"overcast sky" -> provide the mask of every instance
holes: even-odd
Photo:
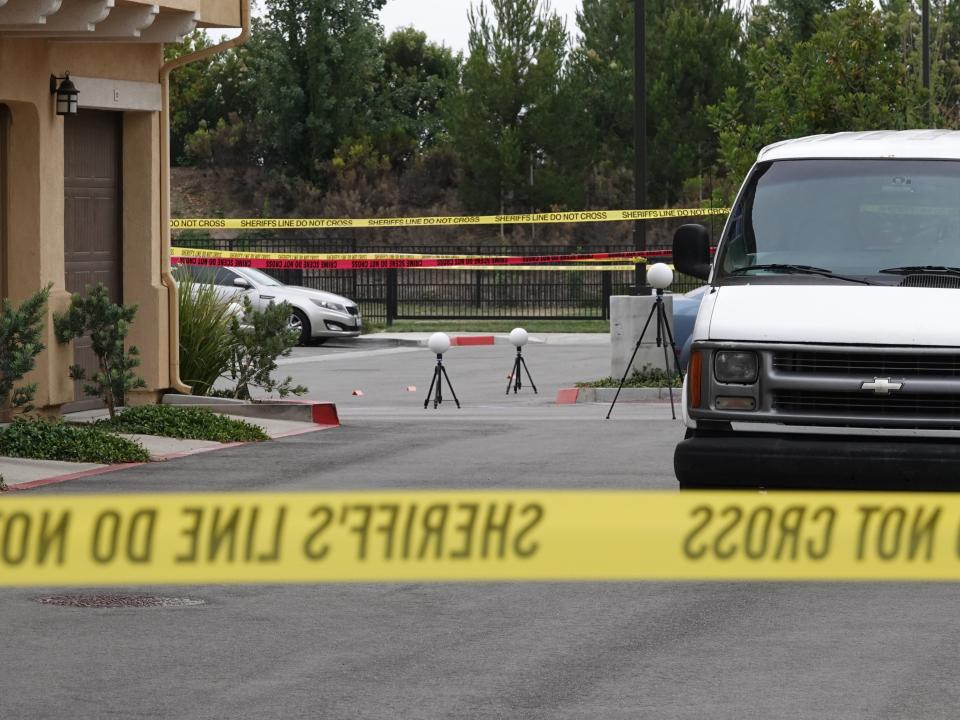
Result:
[[[380,17],[387,35],[397,28],[411,25],[426,33],[431,41],[448,46],[455,51],[466,51],[469,27],[467,17],[467,12],[472,0],[387,0]],[[581,0],[551,0],[550,5],[553,10],[566,19],[568,34],[575,30],[575,10],[581,6]],[[473,0],[475,4],[481,0]]]

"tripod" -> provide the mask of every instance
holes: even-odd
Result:
[[[609,419],[640,347],[647,329],[656,312],[656,347],[663,347],[665,366],[667,376],[672,418],[676,419],[672,384],[675,377],[679,375],[676,357],[676,348],[670,326],[667,320],[663,300],[663,290],[658,288],[656,292],[655,301],[641,332],[630,360],[627,365],[622,379],[607,414],[606,419]],[[673,364],[674,372],[671,372],[671,367],[668,350],[668,343],[673,352]]]
[[[505,395],[509,395],[511,385],[512,383],[515,395],[522,387],[521,380],[521,366],[526,373],[531,386],[535,394],[539,394],[530,374],[522,354],[522,349],[518,345],[512,372],[509,377]]]
[[[442,362],[442,354],[437,353],[437,362],[428,392],[427,397],[424,402],[424,408],[426,410],[433,394],[433,406],[436,410],[442,402],[442,393],[441,391],[442,379],[445,378],[451,393],[458,408],[460,408],[460,405],[445,368]]]

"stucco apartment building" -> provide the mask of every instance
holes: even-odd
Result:
[[[165,389],[179,388],[175,288],[169,276],[167,121],[165,79],[172,68],[163,64],[163,47],[198,27],[247,27],[250,13],[243,0],[161,0],[156,3],[121,0],[0,0],[0,293],[16,303],[51,282],[53,286],[46,332],[46,349],[30,378],[40,383],[35,405],[50,412],[83,408],[91,403],[68,377],[68,367],[76,361],[88,366],[93,358],[88,348],[57,343],[52,330],[52,313],[66,309],[71,292],[83,292],[85,285],[104,282],[115,300],[140,305],[129,339],[142,353],[140,372],[148,387],[131,402],[148,402]],[[57,109],[69,112],[70,84],[65,82],[66,74],[77,91],[75,114],[57,115]]]

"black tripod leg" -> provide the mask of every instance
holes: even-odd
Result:
[[[435,367],[435,369],[428,392],[426,398],[424,402],[424,409],[427,409],[432,395],[437,378],[437,372]]]
[[[448,386],[458,408],[458,410],[461,406],[453,388],[452,384],[446,371],[445,367],[440,366],[438,372],[442,369],[443,375],[446,379]],[[440,384],[438,380],[438,393]]]
[[[669,359],[669,355],[673,350],[673,343],[671,342],[669,347],[665,341],[663,345],[665,364],[665,368],[668,384],[668,392],[670,400],[672,419],[676,419],[673,391],[673,383],[675,375],[671,370],[671,365]],[[658,316],[658,325],[663,322],[669,337],[669,328],[666,324],[665,312],[660,304]]]
[[[442,364],[438,364],[435,370],[436,380],[436,390],[434,400],[434,408],[436,409],[442,402],[442,381],[441,374],[444,370]]]
[[[606,419],[610,418],[613,409],[617,401],[628,374],[638,352],[647,329],[657,309],[656,303],[654,303],[649,314],[645,324],[637,341],[633,352],[629,361],[626,366],[624,374],[621,380],[616,393],[607,414]]]
[[[511,374],[509,375],[506,391],[506,395],[508,395],[513,384],[515,394],[519,388],[518,380],[519,364],[519,357],[515,359]]]
[[[521,356],[519,359],[523,366],[523,368],[526,372],[528,379],[533,390],[535,394],[539,394],[538,393],[537,389],[527,367],[525,360]],[[518,370],[519,373],[519,367]]]

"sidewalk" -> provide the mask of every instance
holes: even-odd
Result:
[[[0,474],[9,490],[24,490],[127,468],[134,465],[104,465],[100,464],[0,457]],[[123,436],[138,441],[146,448],[154,462],[164,461],[195,454],[243,445],[248,443],[221,443],[212,441],[181,439],[144,435],[119,433]],[[262,428],[270,438],[274,439],[323,430],[330,427],[307,422],[256,418],[241,418]],[[72,413],[64,417],[72,422],[92,422],[107,416],[106,409],[79,413]]]

